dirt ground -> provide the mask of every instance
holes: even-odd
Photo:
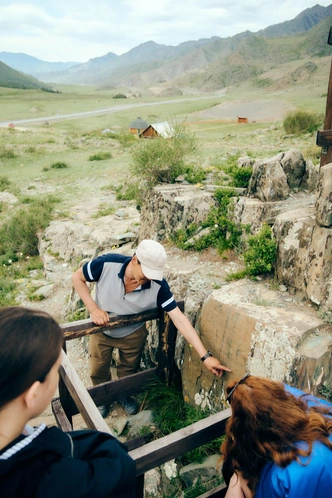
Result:
[[[239,117],[243,117],[247,118],[249,122],[273,122],[283,120],[287,113],[296,109],[295,107],[286,101],[282,100],[258,99],[254,100],[246,99],[236,99],[238,100],[227,101],[203,111],[199,111],[191,114],[190,120],[196,120],[194,119],[205,120],[236,119]]]

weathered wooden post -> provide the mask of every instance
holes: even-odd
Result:
[[[170,385],[177,380],[179,380],[179,372],[174,360],[175,352],[175,346],[177,334],[177,330],[172,321],[166,313],[160,310],[159,315],[159,340],[158,363],[158,377]],[[183,301],[177,303],[182,312],[184,308]]]
[[[317,133],[316,144],[320,147],[322,147],[321,154],[320,163],[320,167],[321,167],[332,162],[332,60],[331,65],[330,72],[328,88],[326,105],[326,109],[324,125],[324,131],[318,131]],[[327,43],[332,46],[332,26],[330,29]]]

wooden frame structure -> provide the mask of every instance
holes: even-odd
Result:
[[[330,73],[328,86],[325,117],[324,124],[324,131],[317,131],[316,141],[316,145],[322,148],[320,162],[320,167],[324,166],[332,162],[332,60],[331,62]],[[332,46],[332,26],[329,32],[327,43]]]
[[[108,329],[124,326],[134,323],[158,319],[159,338],[158,359],[158,366],[120,379],[114,380],[86,389],[82,383],[66,355],[66,343],[65,341],[62,363],[60,368],[59,397],[52,401],[52,410],[59,428],[65,431],[73,431],[72,418],[77,412],[81,414],[88,428],[110,433],[111,431],[97,409],[98,405],[107,404],[136,393],[154,379],[159,378],[170,384],[179,374],[174,359],[177,330],[167,314],[156,308],[152,310],[135,315],[120,316],[115,315],[110,318]],[[136,471],[137,479],[136,494],[137,498],[143,498],[144,490],[144,473],[219,437],[225,433],[225,426],[230,414],[230,409],[226,409],[178,431],[157,440],[149,442],[149,436],[136,438],[126,443],[130,455],[136,462]],[[62,325],[66,341],[100,332],[100,327],[96,326],[89,320],[82,320]],[[200,498],[220,498],[224,496],[226,491],[226,485],[220,486],[204,494]],[[182,311],[185,305],[181,300],[178,305]]]

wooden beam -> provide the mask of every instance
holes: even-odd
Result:
[[[109,404],[120,399],[127,397],[136,393],[147,387],[152,382],[157,379],[157,367],[143,371],[123,378],[113,380],[94,386],[88,388],[88,392],[96,404]]]
[[[101,330],[110,330],[113,328],[118,328],[133,324],[157,319],[159,316],[159,308],[155,308],[138,314],[122,315],[110,315],[108,327],[103,327],[97,326],[89,319],[80,320],[63,324],[61,326],[64,332],[65,341],[74,339],[101,332]],[[184,309],[184,300],[181,300],[176,303],[182,312]]]
[[[322,147],[331,147],[332,145],[332,130],[325,130],[323,131],[318,131],[317,134],[316,141],[316,145]]]
[[[102,432],[106,432],[111,434],[111,431],[99,412],[97,407],[75,371],[66,354],[63,352],[62,362],[59,370],[62,378],[68,390],[84,420],[88,428],[98,430]]]
[[[142,447],[129,452],[130,456],[136,461],[136,475],[138,476],[175,458],[185,453],[217,438],[224,434],[226,423],[231,414],[231,409],[226,409],[191,425],[157,440],[151,442]]]
[[[203,494],[196,498],[224,498],[225,495],[227,491],[227,488],[225,484],[221,484],[221,485]]]
[[[59,398],[56,398],[52,400],[51,406],[53,414],[57,423],[58,428],[65,432],[69,432],[73,430],[73,428],[66,415]]]

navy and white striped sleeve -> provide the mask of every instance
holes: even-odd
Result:
[[[82,268],[83,274],[87,282],[94,282],[98,281],[102,273],[106,257],[105,256],[101,256],[97,258],[92,260],[87,263],[84,264]]]
[[[160,287],[157,298],[157,303],[158,307],[161,307],[164,311],[169,312],[176,308],[177,304],[172,293],[168,284],[164,278],[160,283]]]

